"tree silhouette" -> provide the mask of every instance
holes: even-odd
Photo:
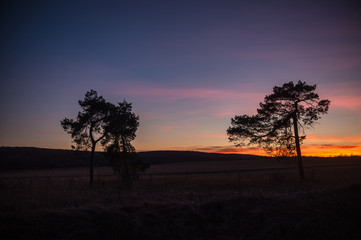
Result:
[[[304,131],[304,126],[308,127],[313,126],[314,122],[318,120],[321,114],[327,114],[330,102],[329,100],[319,100],[319,96],[315,93],[316,85],[308,85],[304,82],[299,81],[296,85],[292,82],[286,83],[281,87],[274,86],[272,94],[265,96],[264,101],[257,110],[257,114],[252,116],[245,115],[235,116],[231,121],[232,126],[228,128],[227,133],[231,142],[236,142],[236,146],[257,145],[264,148],[268,154],[275,156],[297,156],[300,178],[304,180],[304,172],[300,146],[307,136],[298,134],[300,129]]]
[[[139,172],[144,170],[146,166],[141,163],[136,157],[135,149],[131,142],[136,136],[136,132],[139,125],[139,117],[132,112],[132,104],[125,101],[119,102],[117,106],[112,105],[108,124],[106,128],[106,133],[105,137],[102,141],[102,143],[105,147],[106,152],[106,156],[109,160],[114,170],[126,184],[129,184],[131,180],[137,178]]]
[[[76,146],[72,146],[73,149],[80,150],[85,150],[91,148],[90,165],[90,185],[94,184],[93,183],[94,177],[94,154],[97,143],[103,139],[106,135],[106,127],[108,123],[108,119],[110,111],[111,104],[106,102],[102,96],[98,96],[96,91],[91,90],[86,93],[83,101],[79,100],[78,102],[82,109],[82,111],[78,113],[76,120],[65,118],[61,121],[61,125],[66,132],[70,134]]]
[[[86,93],[83,101],[78,101],[83,111],[79,112],[76,120],[65,118],[60,122],[64,130],[71,135],[75,144],[72,148],[76,150],[82,150],[91,149],[90,164],[90,185],[92,185],[94,180],[94,156],[96,145],[100,142],[102,146],[106,151],[105,155],[109,160],[115,172],[119,174],[125,182],[136,177],[139,171],[144,171],[146,166],[137,159],[135,149],[131,142],[136,136],[136,131],[139,125],[139,117],[132,112],[132,104],[125,101],[121,102],[116,105],[105,101],[102,96],[98,96],[96,91],[91,90]]]

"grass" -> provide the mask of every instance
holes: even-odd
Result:
[[[249,172],[238,174],[190,175],[180,176],[143,176],[130,188],[120,187],[115,177],[98,176],[92,189],[88,184],[88,177],[0,178],[0,215],[2,239],[217,239],[359,239],[361,235],[361,166],[306,169],[307,181],[299,182],[297,170],[254,172]]]

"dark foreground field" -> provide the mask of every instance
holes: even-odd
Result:
[[[98,176],[94,188],[89,188],[87,177],[0,178],[0,203],[1,239],[184,239],[361,239],[361,166],[343,166],[337,167],[306,169],[307,180],[302,182],[298,180],[297,170],[247,172],[230,174],[143,176],[130,188],[119,188],[116,177]]]

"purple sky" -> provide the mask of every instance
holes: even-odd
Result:
[[[114,103],[125,99],[133,104],[134,110],[140,117],[140,126],[135,143],[137,150],[174,149],[186,150],[233,151],[226,135],[232,117],[237,114],[253,114],[265,95],[271,93],[273,86],[279,86],[286,82],[302,80],[310,84],[317,84],[317,91],[322,99],[327,98],[331,100],[330,110],[313,129],[305,130],[309,138],[305,143],[305,148],[315,146],[346,147],[361,155],[361,8],[353,1],[273,1],[61,1],[14,1],[1,3],[1,36],[0,95],[2,114],[0,122],[0,146],[31,146],[70,149],[71,139],[61,128],[59,121],[65,117],[74,118],[80,109],[76,101],[83,98],[86,91],[94,89],[107,100]]]

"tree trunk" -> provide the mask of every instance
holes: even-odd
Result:
[[[131,181],[131,173],[129,167],[128,156],[128,152],[126,146],[126,139],[125,141],[124,136],[122,136],[122,145],[123,149],[121,150],[123,150],[122,155],[123,153],[124,166],[126,181],[129,183],[127,183],[128,185]]]
[[[300,179],[302,180],[305,178],[304,173],[303,161],[302,159],[300,146],[299,137],[298,128],[296,112],[297,112],[297,104],[295,104],[296,108],[296,111],[293,117],[294,130],[295,138],[296,147],[297,155],[299,170]]]
[[[95,151],[96,143],[93,143],[92,146],[91,150],[90,165],[90,173],[89,171],[90,177],[90,186],[94,185],[93,184],[94,178],[94,155]]]

